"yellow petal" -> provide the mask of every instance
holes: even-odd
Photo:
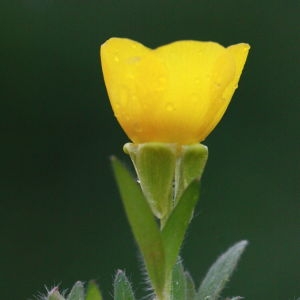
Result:
[[[202,140],[203,132],[198,128],[203,128],[206,122],[205,116],[210,108],[211,102],[211,91],[210,87],[213,74],[213,69],[220,57],[226,55],[226,49],[222,46],[213,42],[185,41],[179,41],[159,48],[154,51],[166,67],[169,78],[168,84],[163,106],[159,116],[164,115],[165,117],[161,128],[164,128],[165,136],[160,135],[161,141],[177,142],[178,141],[183,144],[194,143]],[[160,124],[162,121],[155,123]]]
[[[125,112],[132,110],[135,106],[134,96],[135,86],[137,82],[135,75],[135,71],[140,61],[147,52],[151,50],[139,43],[128,39],[112,38],[101,46],[101,60],[104,77],[105,82],[112,107],[117,118],[120,114],[120,117],[125,119],[131,117]]]
[[[216,101],[219,101],[220,104],[215,106],[215,109],[211,111],[211,116],[206,118],[208,120],[207,127],[202,129],[207,134],[202,138],[205,139],[208,134],[212,131],[219,122],[223,116],[227,108],[234,93],[238,86],[238,82],[240,78],[243,68],[245,64],[250,47],[249,45],[244,43],[233,45],[227,48],[227,54],[231,57],[230,59],[234,61],[235,66],[234,67],[234,75],[223,91]]]
[[[126,39],[114,38],[107,41],[101,48],[101,58],[104,77],[112,107],[117,118],[122,127],[131,140],[136,143],[153,142],[160,142],[186,144],[195,143],[203,140],[217,124],[227,107],[239,78],[246,56],[242,56],[240,48],[245,48],[245,43],[227,48],[213,42],[185,41],[175,42],[152,50],[134,41]]]
[[[235,75],[232,81],[228,86],[224,93],[224,97],[227,98],[231,98],[235,90],[238,86],[238,82],[240,78],[243,69],[247,58],[250,47],[248,44],[244,43],[240,43],[240,44],[233,45],[228,47],[227,50],[232,56],[235,61],[236,68],[235,73]]]

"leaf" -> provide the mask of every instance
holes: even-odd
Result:
[[[187,300],[186,297],[186,279],[183,266],[181,262],[179,260],[175,265],[173,269],[172,275],[171,294],[171,300],[176,300],[180,299],[183,300]]]
[[[194,299],[196,294],[195,285],[193,279],[190,274],[189,272],[185,271],[186,285],[186,295],[185,293],[186,300],[190,300]]]
[[[87,288],[86,297],[86,299],[84,300],[102,300],[102,296],[100,291],[95,281],[89,281]]]
[[[187,188],[182,195],[177,205],[173,210],[166,223],[162,231],[162,237],[164,245],[166,260],[166,273],[170,272],[176,262],[184,237],[184,236],[193,213],[193,211],[197,202],[199,194],[199,190],[198,181],[193,181]]]
[[[124,207],[133,233],[144,259],[146,268],[154,289],[158,295],[161,295],[164,287],[165,275],[165,266],[163,245],[161,235],[154,217],[150,208],[142,192],[140,187],[127,170],[116,158],[112,158],[112,165],[119,188]]]
[[[121,271],[123,270],[118,270],[114,280],[114,300],[134,300],[135,298],[132,289],[131,285],[126,276],[125,272]]]
[[[45,299],[48,300],[65,300],[65,299],[59,292],[58,287],[56,287],[52,289],[49,293]]]
[[[67,300],[84,300],[84,287],[82,282],[78,281],[77,281],[72,288],[67,298]]]
[[[239,259],[248,243],[247,241],[240,241],[234,245],[218,258],[216,262],[212,265],[201,284],[197,295],[196,296],[195,300],[214,300],[218,299],[221,293],[229,279],[236,267]]]
[[[193,300],[196,294],[195,287],[193,280],[191,276],[188,272],[184,270],[184,267],[181,261],[179,260],[175,265],[173,269],[172,275],[171,296],[171,300]]]

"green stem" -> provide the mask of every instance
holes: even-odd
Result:
[[[156,300],[171,300],[171,283],[172,279],[171,276],[169,276],[165,283],[164,289],[163,290],[162,295],[157,295],[155,299]]]

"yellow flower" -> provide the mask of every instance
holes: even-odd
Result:
[[[153,49],[148,48],[135,41],[122,38],[111,38],[101,46],[101,59],[105,82],[110,100],[114,113],[120,124],[128,136],[134,143],[157,142],[185,144],[190,144],[203,141],[219,122],[227,107],[237,86],[250,46],[244,43],[234,45],[226,48],[214,42],[188,41],[179,41]]]

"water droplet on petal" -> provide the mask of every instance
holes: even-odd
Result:
[[[166,78],[164,77],[159,77],[157,81],[156,87],[156,91],[163,91],[165,89],[166,83]]]
[[[118,55],[115,55],[114,57],[114,61],[117,62],[119,62],[120,59],[119,59]]]
[[[141,57],[137,56],[133,56],[135,57],[130,57],[129,59],[129,63],[133,63],[132,64],[139,62],[141,59]]]
[[[201,49],[200,48],[197,52],[198,55],[202,55],[203,54],[203,50]]]
[[[132,81],[136,80],[135,79],[135,75],[132,73],[127,73],[126,76],[126,78]]]
[[[216,88],[220,88],[221,87],[221,83],[218,81],[214,81],[214,84]]]
[[[134,129],[136,133],[140,133],[144,131],[143,130],[140,124],[138,123],[136,123]]]
[[[165,105],[167,111],[171,112],[175,110],[175,108],[173,104],[171,103],[167,103],[166,106]]]
[[[126,88],[122,88],[120,94],[120,99],[122,106],[126,106],[128,101],[128,92]]]
[[[199,95],[195,93],[194,93],[190,95],[190,100],[192,104],[196,104],[199,103]]]

